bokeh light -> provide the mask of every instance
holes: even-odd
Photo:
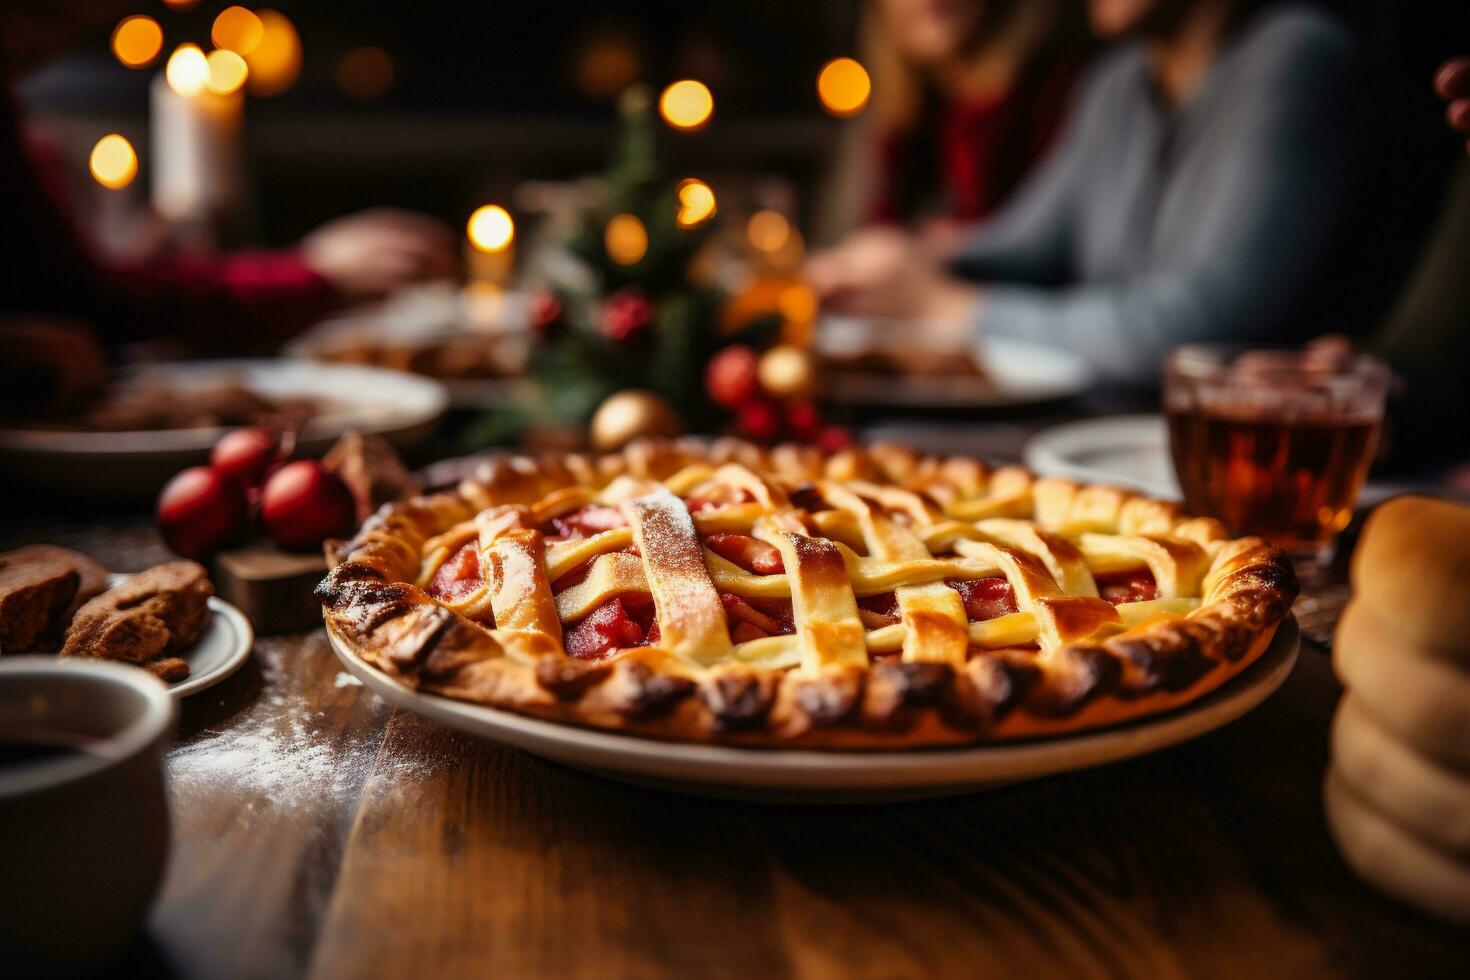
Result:
[[[163,44],[163,32],[157,21],[147,15],[135,15],[123,19],[114,29],[111,39],[111,46],[115,55],[123,65],[133,68],[141,68],[153,62],[160,52]]]
[[[871,82],[867,71],[854,59],[842,57],[828,62],[821,70],[817,83],[819,97],[823,105],[829,113],[840,118],[850,117],[860,113],[867,103],[871,94]]]
[[[242,6],[230,6],[223,10],[214,20],[211,31],[211,38],[216,46],[243,56],[251,54],[261,43],[265,35],[265,28],[260,16]]]
[[[136,176],[138,167],[137,156],[131,143],[122,135],[114,133],[103,137],[94,145],[89,158],[89,169],[94,179],[106,188],[118,189],[128,186]]]
[[[611,99],[638,80],[642,70],[641,60],[635,44],[631,38],[615,33],[595,38],[583,49],[576,63],[575,73],[578,85],[587,95],[597,99]]]
[[[789,223],[782,213],[772,210],[757,211],[748,221],[746,228],[747,237],[753,247],[762,252],[773,253],[781,251],[790,239],[791,229]]]
[[[469,238],[474,247],[485,252],[501,252],[508,248],[514,240],[514,221],[506,210],[498,205],[485,205],[475,210],[469,219],[467,228]]]
[[[185,10],[190,9],[198,5],[201,0],[163,0],[164,4],[174,10]]]
[[[238,91],[248,78],[248,68],[244,59],[234,51],[219,49],[211,52],[206,58],[209,72],[206,84],[210,91],[223,96]]]
[[[716,212],[716,199],[712,188],[701,180],[689,178],[680,182],[677,189],[679,206],[675,221],[680,228],[693,228],[713,217]]]
[[[167,83],[174,92],[184,96],[196,96],[204,91],[209,80],[210,70],[205,54],[198,46],[191,43],[181,44],[171,55],[164,70]]]
[[[712,94],[703,83],[693,80],[683,80],[672,83],[664,90],[660,98],[659,107],[661,115],[670,126],[682,130],[697,130],[707,123],[712,114],[714,106]]]
[[[335,74],[337,86],[343,94],[357,101],[368,101],[379,98],[389,90],[394,82],[395,68],[392,58],[384,49],[374,46],[355,48],[346,53],[338,63]]]
[[[254,96],[273,96],[288,91],[300,75],[303,54],[300,37],[291,21],[285,15],[273,10],[262,10],[257,13],[263,29],[261,41],[245,57],[249,70],[247,89]]]
[[[648,238],[644,224],[638,217],[630,213],[624,213],[615,216],[609,220],[605,230],[604,242],[606,251],[611,260],[620,265],[633,265],[640,261],[647,252]]]

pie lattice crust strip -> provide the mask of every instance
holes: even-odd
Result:
[[[1220,524],[1121,489],[1036,477],[1025,470],[883,445],[825,455],[808,448],[681,440],[637,442],[619,454],[492,457],[455,489],[385,506],[336,552],[337,563],[318,589],[328,629],[360,659],[415,689],[566,722],[656,737],[765,746],[893,748],[984,742],[1072,732],[1142,717],[1194,701],[1242,671],[1264,651],[1298,591],[1285,554],[1256,538],[1231,539]],[[641,602],[652,618],[635,642],[587,653],[588,619]],[[1150,596],[1116,604],[1102,597],[1099,584],[1121,575],[1149,584]],[[972,615],[966,587],[985,583],[1011,603],[997,614]],[[759,552],[765,565],[731,560],[720,541]],[[467,570],[455,589],[431,594],[457,561]],[[607,524],[566,532],[566,521],[591,513]],[[757,608],[787,610],[784,628]]]

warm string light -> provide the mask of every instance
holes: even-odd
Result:
[[[617,264],[627,266],[637,264],[647,253],[648,238],[644,223],[636,216],[630,213],[622,213],[611,218],[606,226],[604,238],[605,249],[610,259]]]
[[[374,46],[352,49],[339,60],[335,75],[337,86],[348,97],[358,101],[368,101],[381,97],[390,89],[394,81],[395,69],[392,58],[384,49]]]
[[[123,19],[115,28],[111,37],[111,47],[114,54],[123,65],[132,68],[142,68],[153,62],[161,51],[163,43],[163,31],[157,21],[147,15],[135,15]]]
[[[817,82],[818,94],[823,105],[829,113],[840,118],[851,117],[861,112],[868,102],[871,92],[871,82],[867,71],[854,59],[842,57],[828,62],[821,70]]]
[[[302,63],[302,49],[300,37],[291,21],[285,15],[273,10],[262,10],[257,13],[262,29],[261,39],[252,50],[243,54],[249,69],[248,90],[254,96],[273,96],[288,90],[298,78]]]
[[[714,108],[713,97],[707,86],[697,80],[681,80],[673,83],[663,90],[659,103],[660,114],[669,125],[679,130],[696,130],[705,125],[711,117]]]
[[[701,180],[689,178],[680,182],[677,188],[679,206],[676,218],[677,227],[687,229],[695,227],[712,218],[716,212],[716,199],[712,188]]]
[[[137,175],[138,163],[137,156],[130,142],[122,135],[114,133],[104,136],[94,145],[89,158],[89,168],[92,176],[102,186],[113,189],[120,189],[129,185]]]
[[[265,37],[265,27],[260,16],[242,6],[230,6],[223,10],[214,20],[211,31],[211,39],[218,48],[232,51],[241,56],[248,56],[257,49]]]
[[[165,76],[168,86],[177,94],[190,97],[198,95],[204,91],[209,81],[210,69],[206,56],[198,46],[191,43],[186,43],[179,46],[169,58],[165,70]]]
[[[467,230],[470,241],[479,251],[492,253],[501,252],[509,248],[513,241],[515,231],[513,219],[505,209],[498,205],[485,205],[475,210],[468,221]]]
[[[174,10],[185,10],[190,9],[198,5],[201,0],[163,0],[164,4]]]
[[[248,75],[248,68],[244,59],[234,51],[222,49],[210,52],[206,59],[209,71],[206,86],[210,91],[220,95],[227,95],[238,91],[246,82]]]
[[[747,237],[753,247],[762,252],[771,253],[780,252],[790,240],[791,232],[790,224],[781,213],[771,210],[763,210],[755,213],[748,221],[746,227]]]

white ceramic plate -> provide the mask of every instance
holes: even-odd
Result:
[[[270,398],[315,397],[328,401],[330,408],[306,423],[300,449],[307,454],[323,453],[346,431],[381,435],[402,447],[426,437],[448,405],[447,391],[436,381],[378,368],[276,360],[219,360],[156,365],[124,373],[121,383],[156,383],[184,391],[228,382],[239,383]],[[177,470],[204,462],[224,429],[207,427],[160,431],[106,432],[0,429],[0,468],[26,482],[93,496],[132,496],[153,494]]]
[[[1019,407],[1076,397],[1086,391],[1094,379],[1091,370],[1079,355],[1062,349],[1016,340],[997,338],[981,341],[985,375],[932,376],[873,373],[836,367],[826,371],[827,396],[832,402],[878,408],[948,410]],[[819,323],[816,347],[822,353],[836,357],[851,356],[876,346],[898,344],[917,327],[901,322],[885,323],[861,318],[828,316]]]
[[[221,682],[238,670],[250,656],[254,640],[253,628],[247,617],[235,606],[216,597],[210,597],[207,601],[211,614],[209,622],[197,643],[180,656],[189,664],[190,674],[184,680],[166,685],[171,695],[180,698],[200,692]],[[108,587],[115,587],[130,578],[129,574],[110,574]]]
[[[1025,447],[1024,462],[1039,475],[1065,477],[1087,482],[1121,485],[1163,499],[1179,499],[1181,494],[1173,469],[1165,420],[1160,415],[1128,415],[1093,419],[1066,424],[1047,429],[1031,438]]]
[[[389,702],[448,726],[526,750],[556,762],[623,781],[700,795],[780,802],[840,803],[950,795],[980,790],[1125,759],[1165,748],[1214,730],[1254,709],[1282,684],[1296,660],[1299,645],[1296,621],[1289,616],[1260,660],[1230,682],[1190,706],[1156,717],[1090,733],[993,746],[896,752],[830,752],[807,750],[768,750],[659,741],[555,723],[412,690],[361,661],[328,629],[334,651],[349,671]]]

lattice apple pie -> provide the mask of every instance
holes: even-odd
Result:
[[[882,446],[825,456],[806,448],[682,442],[637,444],[617,455],[496,458],[456,489],[386,506],[364,524],[319,589],[328,628],[342,645],[382,672],[418,690],[565,722],[658,737],[755,745],[878,748],[981,742],[1075,731],[1141,717],[1198,699],[1244,669],[1264,651],[1297,592],[1284,554],[1255,538],[1231,539],[1220,524],[1123,490],[1034,477],[1024,470]]]

